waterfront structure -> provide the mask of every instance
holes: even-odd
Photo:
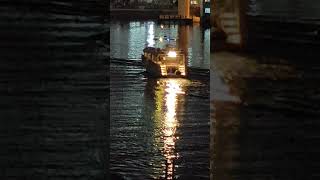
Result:
[[[170,8],[168,9],[172,8],[176,1],[174,0],[111,0],[111,7],[116,8]]]
[[[178,0],[178,15],[185,17],[190,17],[190,1],[188,0]]]
[[[212,11],[211,22],[215,27],[213,28],[223,31],[226,35],[226,43],[242,47],[254,47],[261,42],[271,41],[271,43],[282,42],[297,44],[319,44],[316,39],[319,35],[319,27],[317,19],[319,19],[320,15],[319,6],[320,8],[320,2],[296,0],[279,1],[273,0],[268,1],[256,0],[213,0],[211,5]]]
[[[201,21],[204,25],[204,23],[209,26],[210,24],[211,8],[211,0],[202,0],[202,2],[200,8],[200,13]]]

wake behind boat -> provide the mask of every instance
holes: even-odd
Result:
[[[185,77],[187,76],[186,65],[186,60],[184,52],[175,48],[169,47],[163,49],[151,47],[148,47],[143,50],[142,60],[143,64],[145,67],[147,72],[153,76],[158,77]]]

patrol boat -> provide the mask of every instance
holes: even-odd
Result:
[[[185,53],[181,50],[171,47],[167,47],[164,49],[157,48],[151,47],[146,47],[143,51],[142,58],[142,62],[145,67],[147,72],[151,75],[157,77],[187,77],[186,62]]]

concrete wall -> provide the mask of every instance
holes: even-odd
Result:
[[[245,27],[245,23],[244,19],[246,17],[242,15],[245,13],[242,11],[242,7],[245,1],[235,0],[216,0],[213,4],[213,13],[212,21],[216,24],[218,29],[222,30],[227,36],[226,43],[232,45],[238,46],[242,46],[245,44],[246,34],[243,27]]]

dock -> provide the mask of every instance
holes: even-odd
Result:
[[[193,17],[190,17],[178,15],[159,15],[158,19],[158,23],[164,23],[164,24],[168,23],[179,24],[192,25],[193,23]]]

